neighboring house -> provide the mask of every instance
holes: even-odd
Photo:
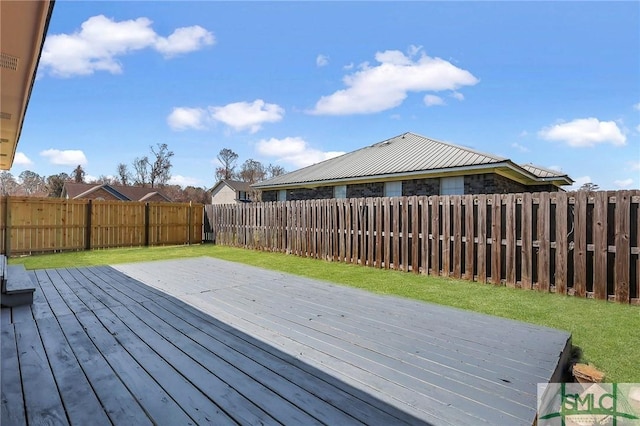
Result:
[[[247,202],[251,202],[251,194],[257,192],[251,188],[250,184],[246,182],[230,180],[221,180],[210,190],[212,197],[212,204],[230,204]]]
[[[506,158],[479,152],[463,147],[438,141],[411,133],[406,133],[395,137],[325,161],[252,185],[256,189],[262,191],[262,201],[269,201],[396,196],[510,193],[548,191],[559,191],[563,185],[571,185],[574,181],[563,173],[528,164],[519,165]]]
[[[90,184],[70,182],[66,182],[63,187],[62,198],[71,199],[86,199],[116,201],[131,201],[154,202],[171,202],[172,200],[164,194],[157,188],[134,186],[126,186],[94,183],[96,184]]]

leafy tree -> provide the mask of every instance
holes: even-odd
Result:
[[[0,195],[5,196],[14,195],[17,193],[19,185],[12,174],[8,171],[4,171],[0,173]]]
[[[216,172],[215,172],[217,180],[230,179],[234,178],[234,171],[238,157],[239,156],[235,152],[228,148],[223,148],[217,156],[218,161],[221,163],[221,167],[216,168]]]
[[[588,182],[584,184],[579,188],[579,191],[585,191],[594,192],[599,190],[599,186],[598,185],[591,182]]]
[[[247,182],[251,184],[261,181],[265,179],[267,173],[264,166],[258,161],[251,159],[247,159],[241,166],[240,172],[238,174],[241,181]]]
[[[168,182],[171,177],[171,166],[172,168],[171,158],[174,154],[173,152],[168,150],[167,144],[161,144],[157,143],[157,148],[151,147],[150,148],[154,158],[153,163],[149,163],[150,167],[149,174],[149,181],[152,187],[163,186]]]
[[[64,172],[59,174],[47,177],[47,188],[49,197],[61,197],[63,189],[65,182],[70,181],[70,176]]]
[[[134,180],[133,177],[130,172],[127,165],[123,163],[119,163],[117,167],[117,172],[119,179],[119,183],[124,186],[128,186],[130,182]]]
[[[149,173],[148,168],[149,164],[149,160],[147,156],[142,157],[136,157],[133,162],[134,174],[134,185],[146,186],[149,181]]]
[[[73,179],[75,183],[84,183],[85,176],[86,174],[84,170],[81,165],[79,165],[73,170],[72,175],[73,173]]]
[[[26,171],[21,172],[18,178],[21,184],[21,188],[25,195],[30,196],[45,196],[47,193],[47,188],[45,178],[34,172],[29,170],[24,170]]]

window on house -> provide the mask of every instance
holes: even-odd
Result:
[[[286,201],[286,190],[279,190],[278,192],[277,201]]]
[[[402,181],[395,181],[391,182],[385,182],[384,187],[384,196],[387,197],[397,197],[402,196]]]
[[[248,199],[246,191],[238,191],[238,199],[241,200],[246,200]]]
[[[346,185],[339,185],[334,187],[334,198],[338,199],[342,199],[347,198],[346,195]]]
[[[440,179],[440,195],[464,195],[464,176],[457,176],[455,177],[448,177]]]

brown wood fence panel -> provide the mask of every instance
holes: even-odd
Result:
[[[165,244],[185,244],[202,242],[203,208],[202,204],[154,203],[122,202],[25,197],[2,197],[0,201],[0,221],[2,236],[2,252],[10,256],[15,255],[78,250]],[[150,219],[156,220],[154,228],[150,226]],[[156,238],[159,234],[163,238]]]
[[[207,222],[213,228],[205,235],[214,235],[216,243],[272,251],[289,252],[297,255],[426,274],[465,278],[500,285],[593,298],[615,300],[624,303],[640,304],[640,190],[611,192],[540,193],[413,197],[297,201],[218,206],[207,206]]]

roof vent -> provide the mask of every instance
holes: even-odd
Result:
[[[10,120],[12,116],[12,114],[5,112],[0,112],[0,119],[3,119]]]
[[[11,56],[4,53],[0,53],[0,68],[14,70],[12,71],[16,71],[18,66],[18,58],[16,57]]]

